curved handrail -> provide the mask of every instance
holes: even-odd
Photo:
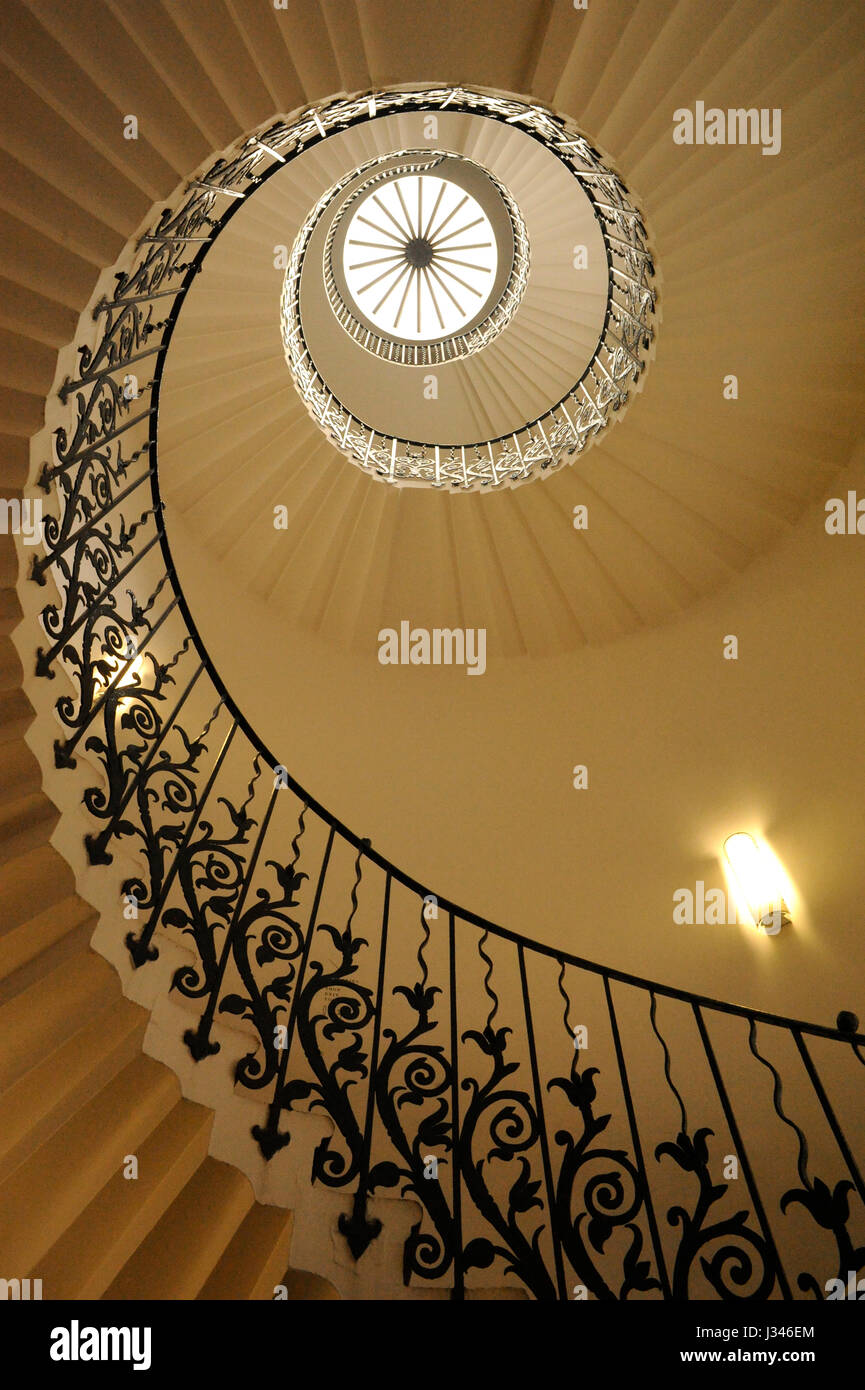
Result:
[[[762,1010],[755,1010],[633,974],[537,941],[529,936],[495,922],[439,894],[434,894],[439,909],[490,934],[589,972],[626,984],[637,986],[670,998],[697,1003],[721,1012],[800,1030],[812,1035],[865,1044],[865,1033],[852,1033]],[[213,685],[252,746],[272,770],[282,769],[282,780],[298,799],[353,847],[393,879],[423,899],[431,895],[430,887],[400,868],[396,863],[374,848],[369,840],[353,831],[313,796],[292,776],[249,722],[225,685],[197,627],[174,565],[166,532],[161,531],[160,542],[168,573],[186,624]],[[157,506],[162,503],[155,472],[153,478],[154,501]]]
[[[278,147],[307,123],[310,139],[325,138],[320,112],[247,138],[189,187],[137,246],[148,248],[93,310],[107,321],[97,348],[81,347],[78,378],[64,383],[59,396],[77,406],[72,432],[55,432],[55,462],[42,469],[42,486],[57,489],[62,511],[45,522],[46,553],[32,564],[38,583],[51,571],[62,600],[42,610],[50,647],[37,655],[39,675],[65,665],[78,692],[56,702],[67,737],[54,744],[57,766],[73,766],[81,747],[99,763],[106,784],[85,789],[84,807],[101,830],[85,837],[91,862],[109,864],[115,841],[139,839],[143,868],[121,890],[127,903],[149,909],[148,923],[125,937],[133,967],[144,968],[172,932],[194,945],[195,961],[176,970],[171,987],[202,1010],[184,1037],[193,1066],[219,1053],[225,1013],[248,1023],[255,1045],[235,1063],[234,1082],[262,1101],[262,1120],[250,1130],[265,1161],[287,1147],[303,1108],[325,1111],[335,1129],[314,1154],[311,1181],[352,1195],[339,1227],[358,1261],[382,1228],[367,1203],[395,1187],[419,1201],[423,1214],[404,1247],[404,1280],[444,1280],[461,1297],[468,1276],[502,1263],[538,1298],[567,1298],[571,1273],[593,1297],[689,1296],[699,1268],[718,1297],[793,1295],[776,1238],[777,1210],[765,1197],[735,1096],[705,1014],[747,1019],[749,1055],[773,1077],[773,1113],[799,1136],[798,1185],[773,1195],[782,1214],[798,1202],[835,1241],[839,1268],[854,1258],[848,1190],[865,1202],[863,1176],[804,1036],[840,1043],[857,1080],[865,1037],[720,1001],[620,971],[543,944],[433,895],[309,796],[267,748],[221,680],[198,631],[171,558],[158,479],[158,407],[162,372],[180,306],[212,239],[248,193],[284,161]],[[629,989],[649,1006],[647,1042],[663,1053],[663,1083],[680,1110],[680,1130],[672,1139],[641,1106],[633,1088],[633,1051],[619,1011]],[[751,1204],[747,1213],[714,1168],[708,1124],[692,1131],[687,1112],[697,1081],[683,1018],[698,1031],[701,1061],[725,1125],[724,1142],[741,1167]],[[699,1181],[699,1194],[667,1212],[683,1236],[673,1256],[659,1234],[651,1155]],[[416,978],[398,974],[388,920],[395,884],[412,894],[421,929]],[[319,920],[336,838],[354,850],[354,878],[345,928]],[[824,1119],[822,1144],[809,1161],[805,1132],[788,1114],[785,1082],[808,1087]],[[584,1065],[585,1027],[571,1023],[574,972],[597,979],[604,996],[599,1007],[582,981],[581,1008],[590,1011],[601,1067]],[[277,800],[283,788],[301,805],[289,851],[267,841]],[[781,1075],[779,1057],[758,1047],[758,1024],[786,1036],[802,1062],[801,1076]],[[128,366],[155,358],[146,410],[125,394]],[[375,940],[356,934],[359,901],[375,868]],[[600,1085],[620,1102],[616,1148],[600,1140],[613,1116],[595,1112]],[[239,748],[246,799],[221,794],[223,770]],[[321,861],[306,858],[306,820],[314,815],[327,832]],[[507,1003],[497,974],[505,958],[514,964],[522,1001]],[[129,526],[122,509],[149,478],[152,504]],[[185,713],[208,688],[207,715],[199,734],[187,734]],[[548,962],[557,964],[562,1026],[550,1022]],[[614,1276],[603,1263],[612,1233],[631,1241]],[[459,988],[481,968],[488,1009],[482,1022],[475,995]],[[820,1297],[821,1281],[811,1269],[798,1274],[798,1289]],[[851,1175],[831,1186],[811,1172],[838,1164]],[[373,97],[345,99],[346,121],[359,119]],[[141,562],[158,554],[163,564],[143,589]],[[154,323],[154,302],[172,296],[169,313]],[[147,432],[141,445],[125,458],[122,444]],[[262,762],[271,768],[274,788],[265,796]],[[727,1200],[741,1209],[724,1217],[713,1208]],[[235,193],[217,219],[215,199]],[[133,672],[144,651],[150,677]],[[669,1001],[661,1031],[657,996]],[[177,680],[177,698],[168,709],[167,690]],[[441,1161],[450,1186],[434,1176]],[[695,1103],[705,1113],[705,1085]]]

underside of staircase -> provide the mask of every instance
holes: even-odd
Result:
[[[2,1268],[43,1279],[44,1296],[54,1299],[274,1299],[324,1299],[338,1296],[324,1279],[289,1267],[293,1213],[256,1202],[247,1177],[208,1156],[214,1113],[181,1097],[176,1076],[141,1051],[149,1013],[123,996],[115,970],[89,946],[98,914],[76,895],[72,871],[49,842],[58,814],[41,789],[37,763],[22,737],[33,714],[20,690],[21,671],[5,631],[3,635],[0,833],[0,1200],[4,1216],[0,1244]],[[14,589],[4,588],[4,626],[15,619]],[[130,1154],[138,1160],[138,1177],[123,1176]],[[3,537],[4,578],[11,539]]]

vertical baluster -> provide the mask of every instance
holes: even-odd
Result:
[[[375,1012],[373,1022],[373,1037],[370,1053],[367,1102],[364,1125],[363,1152],[357,1189],[355,1194],[351,1219],[341,1216],[338,1225],[342,1234],[346,1236],[353,1253],[357,1259],[381,1231],[382,1223],[377,1219],[367,1217],[367,1207],[373,1123],[375,1104],[375,1079],[378,1063],[383,1003],[391,882],[391,874],[387,873],[385,887],[380,943]]]
[[[822,1107],[828,1123],[844,1158],[863,1204],[865,1204],[865,1186],[860,1172],[818,1074],[802,1037],[801,1030],[793,1027],[792,1033],[807,1071],[809,1078]]]
[[[175,880],[179,865],[186,851],[208,801],[213,786],[220,772],[238,727],[235,719],[225,738],[203,791],[169,869],[158,901],[153,905],[150,916],[137,939],[131,932],[126,936],[125,943],[135,966],[139,967],[149,960],[156,960],[158,953],[150,944]]]
[[[215,980],[197,1027],[184,1032],[184,1040],[195,1060],[199,1060],[205,1055],[215,1053],[219,1045],[211,1042],[209,1037],[234,937],[244,909],[246,899],[275,806],[279,788],[274,787],[246,869],[242,886],[228,929],[225,934]]]
[[[462,1146],[459,1119],[459,1040],[457,1014],[456,953],[454,911],[449,910],[449,971],[452,1093],[451,1097],[452,1119],[452,1206],[454,1226],[454,1284],[451,1297],[456,1300],[463,1300],[465,1296],[461,1212],[461,1186]]]
[[[774,1263],[776,1275],[785,1300],[791,1300],[792,1294],[765,1213],[762,1201],[747,1155],[708,1034],[700,1005],[695,1000],[692,1005],[703,1045],[729,1130],[744,1173],[755,1212]]]
[[[644,1201],[659,1275],[665,1300],[671,1299],[672,1294],[646,1171],[620,1034],[610,988],[609,977],[604,973],[603,978],[607,1004],[622,1089],[625,1102],[634,1154],[642,1185]]]
[[[253,1126],[251,1132],[258,1143],[263,1157],[267,1160],[292,1141],[290,1133],[281,1133],[279,1129],[279,1118],[282,1108],[282,1095],[285,1085],[292,1042],[295,1030],[297,1007],[303,984],[311,945],[317,922],[317,917],[335,834],[335,828],[331,823],[311,909],[308,929],[294,987],[286,1033],[286,1041],[281,1053],[278,1073],[275,1084],[274,1098],[269,1107],[265,1126]]]
[[[523,945],[520,941],[518,954],[524,1009],[533,1085],[547,1195],[547,1208],[549,1216],[559,1299],[566,1302],[568,1296],[565,1280],[560,1238],[554,1223],[554,1188],[548,1138],[545,1121],[535,1040]]]

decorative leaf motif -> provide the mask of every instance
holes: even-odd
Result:
[[[491,1266],[496,1256],[496,1249],[490,1241],[482,1237],[478,1237],[471,1240],[463,1251],[462,1265],[465,1270],[473,1268],[487,1268]]]
[[[624,1279],[622,1297],[626,1297],[631,1290],[645,1292],[662,1287],[659,1280],[651,1276],[651,1265],[649,1261],[638,1259],[642,1249],[643,1239],[640,1229],[634,1223],[628,1223],[626,1228],[631,1234],[632,1240],[623,1262]]]
[[[378,1187],[392,1188],[398,1185],[402,1176],[399,1166],[392,1162],[384,1161],[379,1163],[370,1171],[368,1181],[370,1192]]]
[[[451,1146],[451,1125],[448,1110],[443,1106],[440,1111],[422,1119],[418,1128],[418,1138],[422,1146],[428,1149],[440,1148],[447,1149]]]
[[[233,909],[233,899],[219,896],[215,896],[208,899],[203,905],[204,909],[227,922],[231,917]]]
[[[686,1133],[680,1132],[674,1142],[664,1142],[655,1147],[656,1158],[665,1155],[672,1157],[682,1170],[696,1173],[708,1163],[708,1148],[705,1136],[713,1136],[714,1132],[708,1128],[703,1128],[697,1131],[693,1139]],[[726,1185],[717,1189],[720,1196],[726,1190]]]
[[[513,1031],[509,1028],[492,1029],[489,1025],[481,1031],[470,1030],[463,1034],[463,1041],[473,1041],[486,1055],[492,1057],[502,1057],[507,1047],[507,1037]],[[513,1070],[513,1065],[508,1069]]]
[[[360,1038],[356,1036],[353,1042],[339,1051],[337,1059],[338,1065],[341,1070],[357,1073],[362,1076],[366,1074],[366,1065],[367,1055],[361,1049]]]
[[[229,994],[221,1002],[219,1006],[219,1012],[242,1016],[245,1014],[248,1007],[248,1001],[241,996],[236,994]]]
[[[308,1098],[315,1090],[314,1085],[307,1081],[297,1078],[288,1082],[281,1088],[280,1095],[281,1102],[287,1109],[295,1101]]]
[[[307,873],[296,871],[291,864],[282,865],[275,861],[271,861],[275,870],[279,885],[282,891],[286,906],[296,906],[295,894],[299,891],[302,884],[308,877]]]
[[[596,1090],[593,1078],[598,1072],[598,1068],[591,1067],[582,1072],[576,1072],[569,1078],[556,1077],[547,1084],[549,1088],[558,1087],[564,1092],[573,1107],[581,1109],[590,1109],[596,1098]]]
[[[530,1166],[527,1160],[523,1157],[519,1159],[521,1170],[520,1175],[510,1190],[509,1199],[511,1209],[515,1212],[525,1212],[535,1207],[542,1207],[542,1202],[538,1195],[541,1185],[540,1180],[530,1181]]]
[[[425,989],[419,981],[411,988],[404,986],[398,986],[394,988],[394,994],[404,996],[413,1009],[421,1016],[427,1016],[433,1008],[436,995],[443,992],[439,987],[429,987]]]
[[[847,1194],[853,1190],[853,1183],[847,1180],[839,1181],[831,1192],[826,1183],[818,1177],[814,1179],[810,1190],[790,1190],[781,1197],[780,1206],[784,1213],[791,1204],[799,1203],[807,1209],[814,1220],[824,1229],[834,1231],[845,1227],[849,1216],[849,1200]]]

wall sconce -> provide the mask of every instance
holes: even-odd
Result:
[[[790,925],[791,921],[772,856],[760,848],[752,836],[745,832],[738,832],[724,840],[724,851],[732,875],[756,927],[765,929],[767,935],[776,935],[784,925]]]

